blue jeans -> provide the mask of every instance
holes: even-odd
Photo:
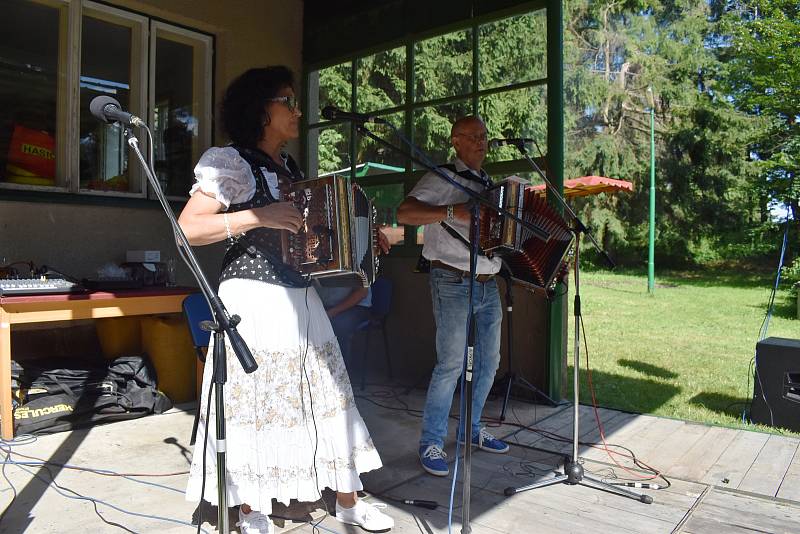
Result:
[[[430,273],[430,280],[434,314],[437,328],[436,335],[437,363],[434,368],[428,390],[424,411],[420,446],[435,445],[443,447],[448,429],[448,420],[456,383],[461,377],[467,333],[467,321],[469,297],[469,279],[448,270],[433,268]],[[484,405],[493,383],[496,371],[499,365],[502,315],[502,308],[496,283],[494,279],[484,283],[474,283],[473,305],[477,328],[474,350],[472,417],[471,426],[472,438],[480,432],[480,419]]]

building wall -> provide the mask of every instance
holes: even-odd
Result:
[[[62,203],[57,195],[49,195],[40,199],[25,201],[0,199],[0,264],[15,261],[32,261],[38,265],[49,265],[78,278],[92,276],[97,268],[105,263],[124,261],[126,250],[153,249],[162,251],[162,258],[178,257],[168,222],[157,202],[112,200],[106,205],[97,202],[80,204],[70,194]],[[248,68],[278,63],[287,65],[297,73],[301,73],[303,6],[302,0],[231,0],[224,2],[213,0],[174,0],[167,2],[156,0],[111,0],[110,4],[213,34],[216,38],[214,64],[215,106],[224,89],[233,78]],[[199,257],[210,278],[215,278],[219,268],[220,246],[198,248]],[[189,272],[181,265],[178,272],[178,282],[188,284],[192,282]],[[215,136],[215,145],[225,142],[218,130]]]

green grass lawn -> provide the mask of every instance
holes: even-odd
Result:
[[[748,369],[753,356],[773,283],[769,274],[751,274],[743,271],[658,273],[654,295],[647,294],[647,276],[602,272],[581,272],[582,307],[589,357],[598,404],[619,409],[728,426],[775,431],[742,423],[741,414],[744,404],[752,395],[752,380],[748,381]],[[797,318],[797,301],[786,291],[780,291],[776,298],[774,312],[769,324],[768,336],[800,339],[800,322]],[[591,403],[585,370],[586,352],[581,347],[581,402]],[[569,296],[570,313],[568,354],[570,397],[573,354],[572,292]]]

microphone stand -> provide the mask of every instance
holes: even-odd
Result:
[[[198,283],[213,313],[214,321],[204,322],[203,328],[214,332],[214,377],[216,420],[216,432],[218,508],[218,531],[225,533],[229,532],[229,524],[227,499],[226,456],[226,430],[224,414],[224,385],[227,379],[225,338],[227,334],[228,341],[246,373],[253,373],[258,367],[248,347],[236,328],[241,319],[238,315],[230,315],[214,289],[209,283],[186,237],[178,223],[172,210],[156,178],[155,173],[144,159],[139,148],[139,143],[131,127],[127,125],[125,132],[129,146],[133,149],[147,176],[149,183],[160,203],[172,227],[179,253],[190,269]],[[148,128],[144,125],[152,146],[152,137]],[[207,421],[206,444],[209,436]],[[202,524],[202,516],[198,524]]]
[[[580,269],[580,240],[582,234],[587,236],[595,247],[603,256],[612,269],[615,265],[606,251],[602,249],[590,231],[582,222],[567,203],[560,191],[556,189],[538,165],[529,155],[522,142],[513,143],[546,185],[549,192],[559,201],[574,222],[575,244],[575,293],[573,309],[574,317],[574,334],[573,401],[573,425],[572,456],[565,458],[564,473],[557,474],[554,478],[539,481],[518,488],[508,487],[503,491],[507,497],[524,491],[553,485],[563,482],[569,485],[577,484],[631,498],[650,505],[654,501],[650,495],[633,492],[604,482],[600,479],[585,474],[578,454],[579,434],[579,373],[581,332],[580,327],[582,322],[579,275]]]
[[[470,199],[470,229],[469,233],[470,255],[470,272],[469,299],[467,322],[467,340],[465,347],[461,383],[465,406],[463,410],[464,418],[460,422],[457,434],[457,449],[456,458],[458,458],[458,445],[463,440],[465,444],[463,489],[462,498],[462,534],[470,534],[472,530],[470,525],[471,437],[472,402],[473,392],[472,375],[476,328],[473,305],[473,295],[476,278],[477,259],[479,252],[480,224],[479,226],[480,206],[484,205],[506,217],[511,218],[533,233],[537,237],[545,241],[551,236],[547,231],[504,210],[500,209],[474,190],[463,186],[438,167],[429,162],[425,161],[377,136],[361,122],[357,125],[357,133],[407,157],[435,174],[457,189],[467,194]],[[409,141],[403,140],[418,154],[425,154]],[[394,129],[390,123],[382,120],[380,122]],[[458,476],[455,470],[454,479]]]

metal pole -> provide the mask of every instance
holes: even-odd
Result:
[[[547,161],[553,185],[563,196],[564,168],[564,70],[563,47],[563,8],[561,0],[547,0],[547,25]],[[557,402],[561,400],[566,368],[564,359],[567,353],[566,342],[566,312],[568,304],[566,298],[566,286],[560,283],[549,307],[547,383],[546,393]],[[548,203],[559,213],[563,213],[563,209],[548,187]]]
[[[654,126],[655,124],[654,110],[654,106],[650,105],[650,124],[651,128],[650,149],[650,184],[649,207],[649,240],[648,263],[648,293],[654,293],[654,252],[655,230],[655,142]],[[652,91],[649,87],[647,91]]]

